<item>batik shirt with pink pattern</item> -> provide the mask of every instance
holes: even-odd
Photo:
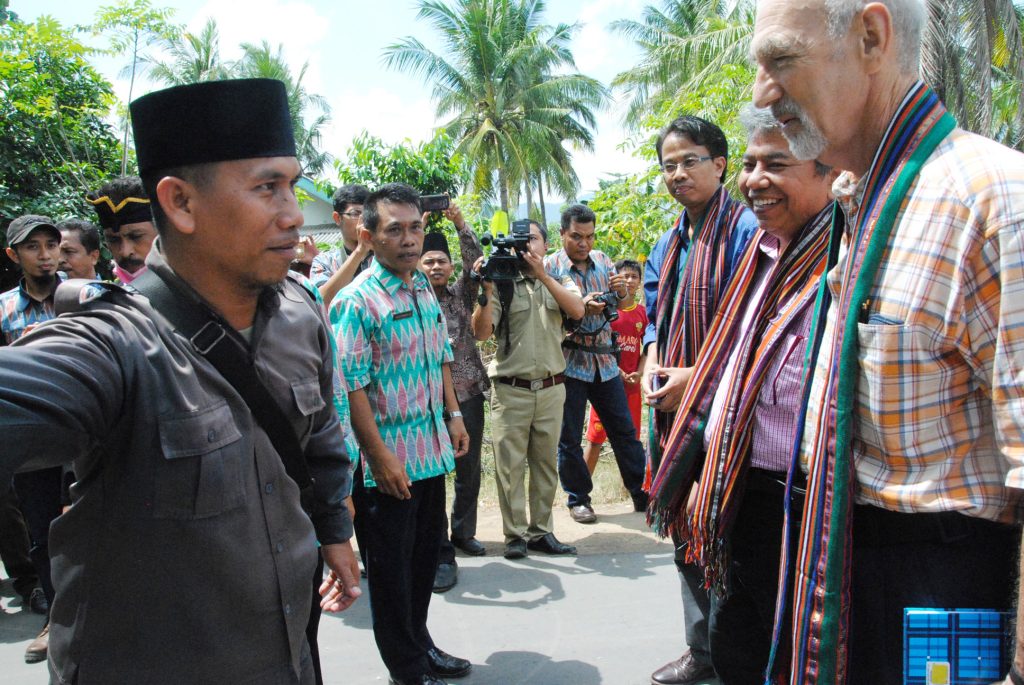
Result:
[[[454,468],[454,453],[444,420],[443,364],[453,360],[444,317],[427,279],[417,270],[410,284],[406,284],[374,259],[369,267],[338,295],[331,308],[340,365],[349,391],[365,389],[384,444],[404,463],[409,479],[416,481],[447,473]],[[364,453],[362,459],[364,482],[367,487],[377,486]]]

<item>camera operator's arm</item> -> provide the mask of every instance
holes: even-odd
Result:
[[[535,279],[543,284],[551,294],[563,312],[571,319],[581,319],[584,314],[584,304],[577,288],[569,289],[545,269],[543,258],[536,255],[528,250],[521,255],[526,265],[523,271],[525,275]]]
[[[478,238],[463,217],[460,208],[453,202],[449,208],[443,211],[444,216],[453,223],[457,230],[462,260],[462,273],[454,287],[457,295],[468,309],[472,307],[479,292],[479,282],[470,277],[476,263],[483,255],[482,247]]]
[[[494,299],[493,295],[494,287],[493,283],[485,280],[482,284],[482,291],[487,301],[483,306],[477,303],[472,312],[471,322],[474,338],[478,341],[485,341],[492,335],[494,330],[493,315]],[[484,257],[480,256],[473,265],[472,270],[478,273]]]
[[[318,289],[325,304],[329,306],[338,292],[350,283],[354,278],[362,261],[370,254],[370,246],[360,237],[356,247],[347,257],[341,268],[336,272],[322,285]]]

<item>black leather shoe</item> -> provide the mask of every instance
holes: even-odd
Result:
[[[27,604],[32,612],[37,614],[44,615],[48,613],[49,609],[49,603],[44,592],[41,587],[36,587],[31,592],[28,599]]]
[[[451,543],[466,554],[470,556],[482,556],[486,554],[486,550],[483,544],[474,537],[466,539],[451,538]]]
[[[649,497],[647,493],[641,491],[631,496],[633,504],[634,512],[645,512],[649,502]]]
[[[414,678],[402,679],[391,676],[389,680],[390,685],[448,685],[443,681],[437,678],[432,674],[424,674]]]
[[[526,557],[528,545],[524,539],[515,539],[505,544],[504,557],[507,559],[520,559]]]
[[[532,540],[527,543],[527,549],[534,551],[539,551],[551,555],[573,555],[577,554],[577,549],[573,546],[565,544],[557,540],[553,533],[548,533],[543,536]]]
[[[456,563],[439,563],[436,570],[433,588],[433,593],[442,593],[447,591],[454,587],[457,581],[458,569]]]
[[[652,674],[651,679],[652,685],[692,685],[698,682],[715,678],[715,671],[711,665],[699,663],[689,650],[678,659],[666,664]]]
[[[427,651],[428,660],[432,671],[437,676],[449,678],[458,678],[466,675],[471,671],[472,665],[468,660],[453,656],[435,647]]]

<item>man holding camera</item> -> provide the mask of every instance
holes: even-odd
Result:
[[[592,478],[584,459],[581,444],[587,400],[594,407],[611,443],[623,482],[630,494],[636,511],[644,511],[648,499],[642,488],[645,462],[644,450],[635,433],[618,364],[618,350],[610,325],[617,316],[618,303],[627,297],[624,278],[616,273],[611,259],[602,252],[593,250],[597,218],[589,207],[578,203],[565,210],[561,218],[561,235],[563,249],[545,260],[545,267],[554,274],[572,279],[583,295],[585,315],[574,322],[570,336],[562,343],[566,359],[566,394],[558,452],[558,472],[572,518],[579,523],[593,523],[597,519],[591,504]]]
[[[529,222],[528,235],[522,225],[513,228],[518,274],[499,267],[512,262],[494,254],[487,264],[481,256],[473,267],[483,278],[483,296],[473,312],[472,322],[475,339],[482,341],[496,334],[498,350],[487,371],[493,383],[492,437],[495,455],[496,482],[506,544],[504,554],[507,559],[525,558],[528,549],[553,554],[575,554],[575,548],[560,542],[554,537],[552,509],[557,481],[555,455],[565,393],[565,360],[560,347],[564,318],[582,318],[585,309],[577,287],[567,275],[557,277],[545,269],[544,258],[547,247],[547,233],[537,222]],[[526,512],[525,467],[530,464],[529,519]]]

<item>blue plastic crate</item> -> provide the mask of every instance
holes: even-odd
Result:
[[[1002,678],[1009,669],[1013,636],[1010,632],[1012,618],[1010,613],[983,609],[952,609],[906,608],[904,612],[904,685],[987,685]]]

